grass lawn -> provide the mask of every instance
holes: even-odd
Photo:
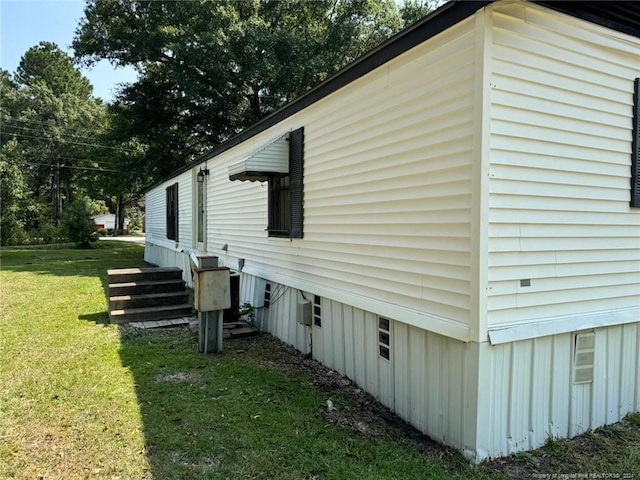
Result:
[[[439,448],[426,448],[427,440],[404,435],[400,430],[384,422],[358,430],[344,421],[360,407],[337,386],[320,385],[302,364],[309,361],[289,351],[269,336],[226,341],[224,354],[205,356],[197,353],[195,337],[185,328],[147,331],[107,324],[106,269],[142,265],[143,246],[118,242],[101,242],[95,250],[49,249],[1,249],[0,300],[0,479],[67,479],[84,478],[127,479],[351,479],[506,478],[503,473],[529,479],[534,472],[579,473],[604,472],[640,472],[640,416],[630,416],[625,428],[610,427],[583,438],[583,446],[574,442],[552,441],[543,449],[479,467],[469,466],[458,454]],[[343,418],[326,411],[329,398]]]

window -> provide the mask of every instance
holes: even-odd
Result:
[[[322,326],[321,309],[321,297],[317,295],[314,296],[313,309],[313,317],[315,326],[320,327]]]
[[[281,236],[288,237],[290,229],[291,219],[289,214],[291,205],[290,196],[290,178],[288,175],[281,177],[270,177],[268,185],[269,185],[269,236]]]
[[[270,175],[268,179],[269,190],[268,211],[269,224],[268,228],[269,236],[295,238],[303,238],[303,167],[304,145],[304,128],[300,128],[289,135],[289,171],[288,175]]]
[[[634,84],[633,109],[633,131],[632,142],[631,165],[631,207],[640,207],[640,78],[636,78]]]
[[[178,182],[166,188],[166,234],[167,238],[177,241],[179,240],[178,203]]]
[[[379,318],[378,344],[379,346],[379,355],[386,360],[390,360],[390,320],[380,317]]]
[[[270,307],[271,299],[271,285],[270,283],[266,283],[265,288],[263,303],[264,308],[268,308]]]

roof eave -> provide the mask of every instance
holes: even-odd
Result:
[[[256,123],[224,142],[196,158],[184,166],[172,172],[169,176],[149,187],[146,191],[150,190],[162,183],[183,173],[247,140],[313,104],[432,37],[461,21],[492,2],[492,0],[470,1],[454,0],[445,4],[406,29],[400,32],[358,59],[347,65],[301,96],[265,117]]]

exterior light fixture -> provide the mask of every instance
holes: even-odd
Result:
[[[198,183],[203,183],[206,175],[207,177],[209,174],[209,170],[205,168],[206,169],[202,169],[202,167],[197,174],[197,176],[196,178]]]

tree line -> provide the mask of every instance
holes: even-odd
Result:
[[[56,232],[66,207],[76,198],[98,199],[123,221],[125,210],[138,202],[145,188],[309,90],[328,76],[421,17],[437,5],[437,0],[407,0],[400,6],[392,0],[262,0],[159,1],[89,0],[75,33],[72,59],[55,44],[42,42],[25,53],[16,72],[0,71],[0,142],[0,179],[2,183],[2,244],[21,243],[33,232]],[[76,67],[107,59],[115,66],[133,66],[139,75],[135,82],[121,86],[113,102],[107,104],[92,96],[92,86]]]

